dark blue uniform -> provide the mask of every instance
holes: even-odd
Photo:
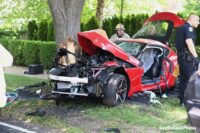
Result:
[[[180,92],[179,96],[181,105],[183,102],[184,104],[184,95],[185,89],[189,80],[189,79],[193,73],[197,70],[197,67],[195,65],[194,58],[195,58],[189,51],[186,43],[186,39],[192,39],[194,44],[195,44],[196,34],[194,30],[190,25],[189,23],[185,23],[182,27],[178,28],[176,32],[176,47],[178,56],[178,60],[180,72]]]

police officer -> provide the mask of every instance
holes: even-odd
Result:
[[[189,79],[193,73],[197,70],[199,61],[197,53],[195,49],[195,45],[196,33],[194,28],[197,28],[199,24],[199,16],[195,15],[196,14],[191,14],[188,18],[186,23],[184,25],[177,29],[176,34],[176,47],[178,56],[178,60],[180,71],[180,94],[179,92],[180,104],[182,105],[185,103],[184,98],[185,89],[189,80]]]
[[[120,23],[116,25],[116,29],[114,30],[118,31],[113,35],[111,36],[110,40],[114,42],[115,43],[117,43],[119,40],[119,38],[130,38],[130,36],[124,32],[125,29],[123,24]]]

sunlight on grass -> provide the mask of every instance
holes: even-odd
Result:
[[[87,111],[86,113],[87,115],[92,117],[96,117],[102,120],[111,121],[120,121],[125,123],[141,125],[150,126],[158,128],[160,126],[164,126],[168,125],[170,126],[174,125],[176,126],[187,125],[186,121],[187,117],[187,115],[186,110],[178,105],[178,100],[176,99],[166,99],[163,105],[151,106],[141,105],[128,104],[124,104],[114,108],[105,108],[102,106],[96,107]]]
[[[44,81],[46,80],[35,78],[29,78],[22,76],[13,75],[9,74],[5,74],[6,81],[7,87],[7,91],[15,91],[16,88],[24,86],[30,85]]]

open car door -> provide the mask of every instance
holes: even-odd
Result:
[[[185,20],[176,15],[176,14],[168,12],[161,12],[152,16],[148,19],[145,22],[143,26],[133,37],[134,38],[146,38],[156,40],[161,42],[165,44],[168,41],[173,29],[182,26],[185,22]]]

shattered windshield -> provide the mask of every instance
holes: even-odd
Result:
[[[144,48],[145,44],[141,43],[133,42],[127,42],[123,41],[125,42],[121,42],[117,45],[126,52],[135,57],[137,56],[140,51]]]
[[[149,38],[153,36],[156,37],[156,36],[160,37],[164,37],[166,34],[169,24],[168,22],[162,21],[157,21],[155,22],[148,22],[143,25],[143,27],[131,38],[146,38],[150,37]]]

